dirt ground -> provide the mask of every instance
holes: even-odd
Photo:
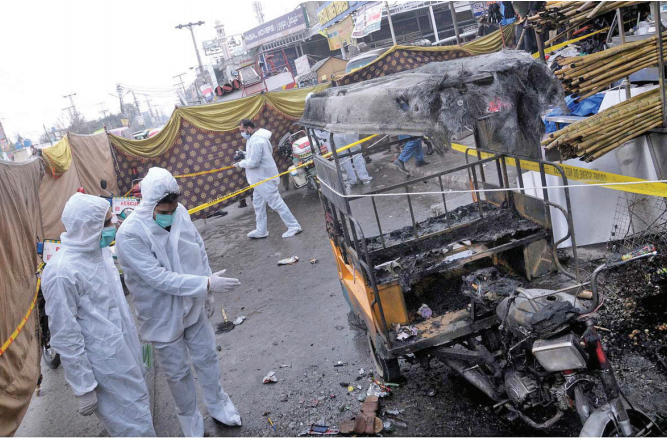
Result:
[[[301,191],[290,191],[285,194],[286,201],[303,227],[304,232],[294,238],[282,240],[284,227],[276,213],[269,212],[269,238],[250,242],[245,234],[254,228],[254,213],[251,206],[242,210],[235,205],[227,208],[228,216],[196,222],[206,244],[213,271],[227,268],[227,275],[240,278],[242,286],[228,295],[216,297],[217,312],[211,320],[214,328],[223,321],[219,306],[224,306],[230,321],[242,315],[248,319],[232,331],[216,335],[223,386],[237,406],[245,424],[240,428],[228,428],[210,419],[200,398],[207,436],[295,436],[313,422],[337,427],[359,411],[361,398],[369,387],[368,374],[373,368],[365,333],[348,323],[348,307],[342,294],[318,196]],[[431,436],[531,436],[539,433],[523,425],[520,420],[509,421],[493,412],[492,402],[476,389],[435,361],[431,369],[400,361],[406,380],[391,396],[381,400],[381,418],[392,425],[382,435]],[[16,436],[106,436],[105,429],[96,417],[83,417],[76,413],[76,402],[65,380],[62,367],[52,370],[43,365],[42,395],[34,398]],[[653,360],[633,351],[611,357],[623,387],[641,407],[666,410],[667,388],[664,371]],[[148,375],[155,429],[159,436],[181,436],[172,398],[158,361]],[[379,205],[385,221],[383,231],[407,226],[410,220],[406,202],[392,198]],[[377,154],[368,168],[375,180],[371,188],[401,181],[405,177],[394,169],[385,155]],[[577,436],[580,426],[576,414],[571,413],[545,436]],[[439,196],[421,196],[414,203],[419,221],[434,215]],[[452,152],[443,158],[427,157],[434,162],[419,172],[432,172],[463,161],[463,154]],[[446,186],[455,189],[466,187],[467,176],[462,174],[447,179]],[[469,195],[453,195],[447,198],[449,208],[469,203]],[[354,214],[361,221],[371,222],[372,210],[363,206],[363,201]],[[297,255],[301,261],[293,265],[277,266],[277,260]],[[263,385],[262,378],[271,371],[276,371],[277,383]],[[438,181],[431,181],[419,190],[435,189]],[[371,225],[367,234],[377,233]],[[276,430],[268,423],[271,418]],[[334,367],[340,361],[346,365]]]

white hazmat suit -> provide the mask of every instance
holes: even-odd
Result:
[[[176,404],[177,414],[184,436],[203,436],[204,428],[202,414],[198,411],[195,383],[191,370],[191,361],[195,368],[209,414],[218,421],[228,425],[241,425],[241,419],[231,400],[222,388],[214,334],[204,311],[204,304],[208,291],[208,278],[211,274],[203,241],[185,209],[180,203],[174,213],[173,223],[168,231],[157,224],[153,217],[153,212],[158,202],[168,194],[180,192],[177,181],[166,169],[151,168],[141,183],[142,202],[121,226],[116,237],[116,250],[136,309],[140,336],[154,345],[159,366],[163,369]]]
[[[351,157],[340,158],[340,164],[345,172],[345,183],[350,186],[358,183],[358,178],[363,184],[368,184],[372,181],[372,177],[367,172],[365,160],[362,154],[361,146],[357,145],[342,153],[345,154],[355,154]],[[337,150],[342,147],[355,142],[360,139],[358,134],[334,134],[333,139]]]
[[[279,191],[279,179],[276,178],[254,187],[253,204],[256,215],[256,229],[247,235],[252,238],[262,238],[268,236],[266,207],[267,205],[279,214],[288,230],[282,237],[290,237],[301,231],[301,227],[281,197]],[[272,155],[272,147],[270,141],[272,133],[265,129],[257,129],[246,143],[246,158],[238,163],[238,167],[245,168],[247,181],[251,185],[279,174],[276,163]]]
[[[149,404],[148,390],[144,379],[140,345],[132,315],[124,295],[119,275],[108,248],[100,248],[100,241],[106,215],[110,207],[109,202],[102,198],[77,193],[68,200],[63,212],[62,221],[67,231],[61,235],[62,247],[46,267],[42,276],[42,288],[46,303],[52,347],[60,355],[67,380],[75,395],[80,397],[94,391],[97,398],[97,408],[95,412],[112,436],[155,436]]]

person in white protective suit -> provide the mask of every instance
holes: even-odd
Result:
[[[111,436],[155,436],[149,404],[149,396],[144,377],[140,343],[130,309],[125,297],[119,275],[108,247],[114,239],[116,230],[108,201],[99,197],[78,193],[69,198],[61,218],[67,232],[61,235],[62,247],[47,265],[42,275],[42,289],[46,304],[45,310],[49,318],[50,346],[60,355],[66,379],[78,400],[80,414],[85,415],[97,414]]]
[[[272,133],[265,129],[257,129],[254,122],[248,119],[243,119],[239,124],[239,129],[246,142],[245,158],[233,166],[245,169],[247,181],[251,185],[279,174],[272,152],[273,149],[270,140]],[[256,239],[268,237],[266,205],[279,214],[288,230],[281,236],[287,239],[301,232],[301,227],[281,197],[279,191],[279,177],[255,186],[253,196],[253,204],[256,215],[256,229],[248,233],[248,237]]]
[[[345,173],[345,183],[348,188],[355,185],[360,181],[365,185],[370,184],[373,178],[367,172],[365,160],[362,154],[361,146],[357,145],[341,153],[341,155],[349,153],[351,157],[344,157],[340,158],[339,162]],[[360,139],[358,134],[334,134],[333,137],[335,148],[338,149],[352,143],[356,142]]]
[[[225,293],[241,284],[237,279],[223,277],[225,271],[211,273],[203,240],[192,222],[186,209],[178,201],[180,191],[176,179],[164,168],[151,168],[141,183],[142,202],[121,226],[116,237],[116,251],[136,310],[141,340],[151,342],[155,349],[159,367],[164,370],[176,407],[177,414],[184,436],[204,436],[203,418],[198,408],[195,383],[190,364],[194,365],[209,414],[216,420],[228,426],[241,426],[241,419],[233,403],[222,387],[213,331],[208,319],[214,312],[212,293]]]

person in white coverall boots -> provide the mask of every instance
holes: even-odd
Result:
[[[222,387],[213,331],[208,319],[214,312],[212,293],[227,292],[241,284],[237,279],[223,277],[225,270],[212,274],[202,239],[192,222],[186,209],[178,202],[179,188],[177,181],[166,169],[152,167],[140,184],[142,198],[141,203],[120,227],[116,239],[116,251],[136,310],[141,340],[151,342],[155,348],[159,367],[163,369],[175,402],[178,420],[185,436],[204,436],[203,418],[198,409],[195,382],[191,369],[194,365],[209,414],[216,420],[229,426],[241,426],[241,419],[234,405]]]
[[[247,181],[251,185],[279,174],[272,152],[273,148],[270,142],[271,132],[265,129],[257,129],[254,122],[248,119],[243,119],[239,124],[240,133],[246,140],[245,158],[233,166],[245,169]],[[281,237],[288,238],[302,232],[301,227],[281,197],[279,191],[279,177],[254,187],[253,204],[256,215],[256,229],[248,233],[248,237],[257,239],[268,237],[266,206],[268,206],[279,214],[288,230]]]
[[[357,145],[342,154],[348,153],[353,155],[349,157],[340,158],[339,162],[345,173],[345,183],[348,188],[355,185],[360,181],[365,185],[370,184],[373,178],[367,172],[365,160],[362,154],[361,146]],[[335,144],[335,148],[338,149],[349,144],[356,142],[360,139],[358,134],[334,134],[333,139]]]
[[[49,318],[50,342],[52,348],[60,355],[66,379],[79,402],[79,412],[83,415],[97,414],[111,436],[155,436],[149,404],[149,395],[144,376],[140,343],[130,309],[123,292],[121,281],[108,247],[114,239],[116,230],[108,201],[99,197],[77,193],[67,201],[61,218],[66,230],[61,236],[62,246],[46,267],[42,275],[42,290],[46,304],[45,310]]]

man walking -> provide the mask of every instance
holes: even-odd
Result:
[[[198,408],[194,376],[190,370],[193,363],[209,414],[216,420],[228,426],[241,426],[241,419],[234,405],[222,387],[213,331],[208,319],[214,312],[214,301],[212,293],[225,293],[241,284],[237,279],[223,277],[225,270],[211,274],[204,244],[187,211],[178,201],[180,193],[178,183],[171,173],[161,168],[151,168],[141,183],[142,202],[120,227],[116,241],[117,254],[136,310],[140,336],[155,347],[159,365],[164,371],[176,405],[177,416],[184,436],[204,436],[203,418]]]
[[[245,158],[233,166],[245,169],[247,181],[251,185],[275,176],[279,174],[276,163],[272,155],[272,147],[270,140],[272,133],[265,129],[257,129],[255,123],[248,119],[243,119],[239,124],[239,131],[246,140]],[[253,204],[256,215],[256,229],[250,232],[247,237],[256,239],[268,237],[266,206],[278,213],[288,230],[281,237],[286,238],[294,236],[302,231],[301,227],[281,197],[279,191],[279,178],[274,178],[255,187],[253,195]]]
[[[393,163],[403,172],[407,172],[405,165],[409,160],[410,158],[415,157],[415,167],[422,167],[431,163],[425,161],[423,152],[422,141],[420,138],[414,138],[408,141],[413,136],[407,135],[398,135],[399,140],[408,140],[404,146],[402,151],[398,158]]]

